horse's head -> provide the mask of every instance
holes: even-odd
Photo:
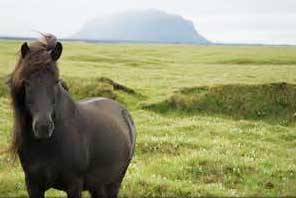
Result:
[[[58,81],[55,77],[48,73],[42,73],[37,75],[33,75],[24,82],[25,96],[25,107],[30,114],[32,118],[32,127],[34,134],[35,138],[50,138],[54,130],[54,111],[56,103],[57,97]]]
[[[22,107],[27,114],[30,115],[32,122],[32,127],[35,138],[39,139],[50,138],[53,133],[55,125],[54,124],[55,108],[57,100],[59,87],[59,75],[56,62],[59,58],[62,52],[62,44],[54,40],[45,40],[45,42],[36,42],[29,46],[27,43],[23,43],[21,47],[21,57],[18,66],[13,73],[11,81],[11,87],[17,88],[19,95],[15,96],[21,98]],[[48,37],[50,39],[54,39],[49,37]]]

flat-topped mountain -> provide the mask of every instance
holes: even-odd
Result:
[[[162,11],[156,10],[145,10],[143,11],[130,11],[105,17],[94,19],[86,23],[72,38],[79,39],[117,41],[147,42],[172,43],[182,43],[203,44],[207,44],[210,42],[199,34],[196,30],[192,22],[178,15],[168,14]]]

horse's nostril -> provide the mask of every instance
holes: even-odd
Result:
[[[45,132],[52,131],[54,128],[54,123],[51,121],[47,121],[49,122],[42,123],[38,123],[34,128],[38,130],[39,131],[44,133]]]
[[[49,130],[53,130],[54,128],[54,123],[53,122],[49,122],[48,128]]]

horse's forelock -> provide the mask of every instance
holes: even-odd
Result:
[[[58,40],[57,40],[56,36],[55,36],[51,34],[47,34],[41,33],[42,37],[39,40],[39,42],[43,43],[47,48],[49,50],[51,50],[55,48],[57,44]]]

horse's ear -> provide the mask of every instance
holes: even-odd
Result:
[[[26,42],[22,44],[21,48],[21,52],[22,58],[26,58],[25,57],[28,53],[30,50],[29,46],[28,46],[27,42]]]
[[[60,57],[62,53],[63,47],[61,43],[59,42],[57,42],[56,46],[51,52],[51,56],[54,61],[58,60]]]

